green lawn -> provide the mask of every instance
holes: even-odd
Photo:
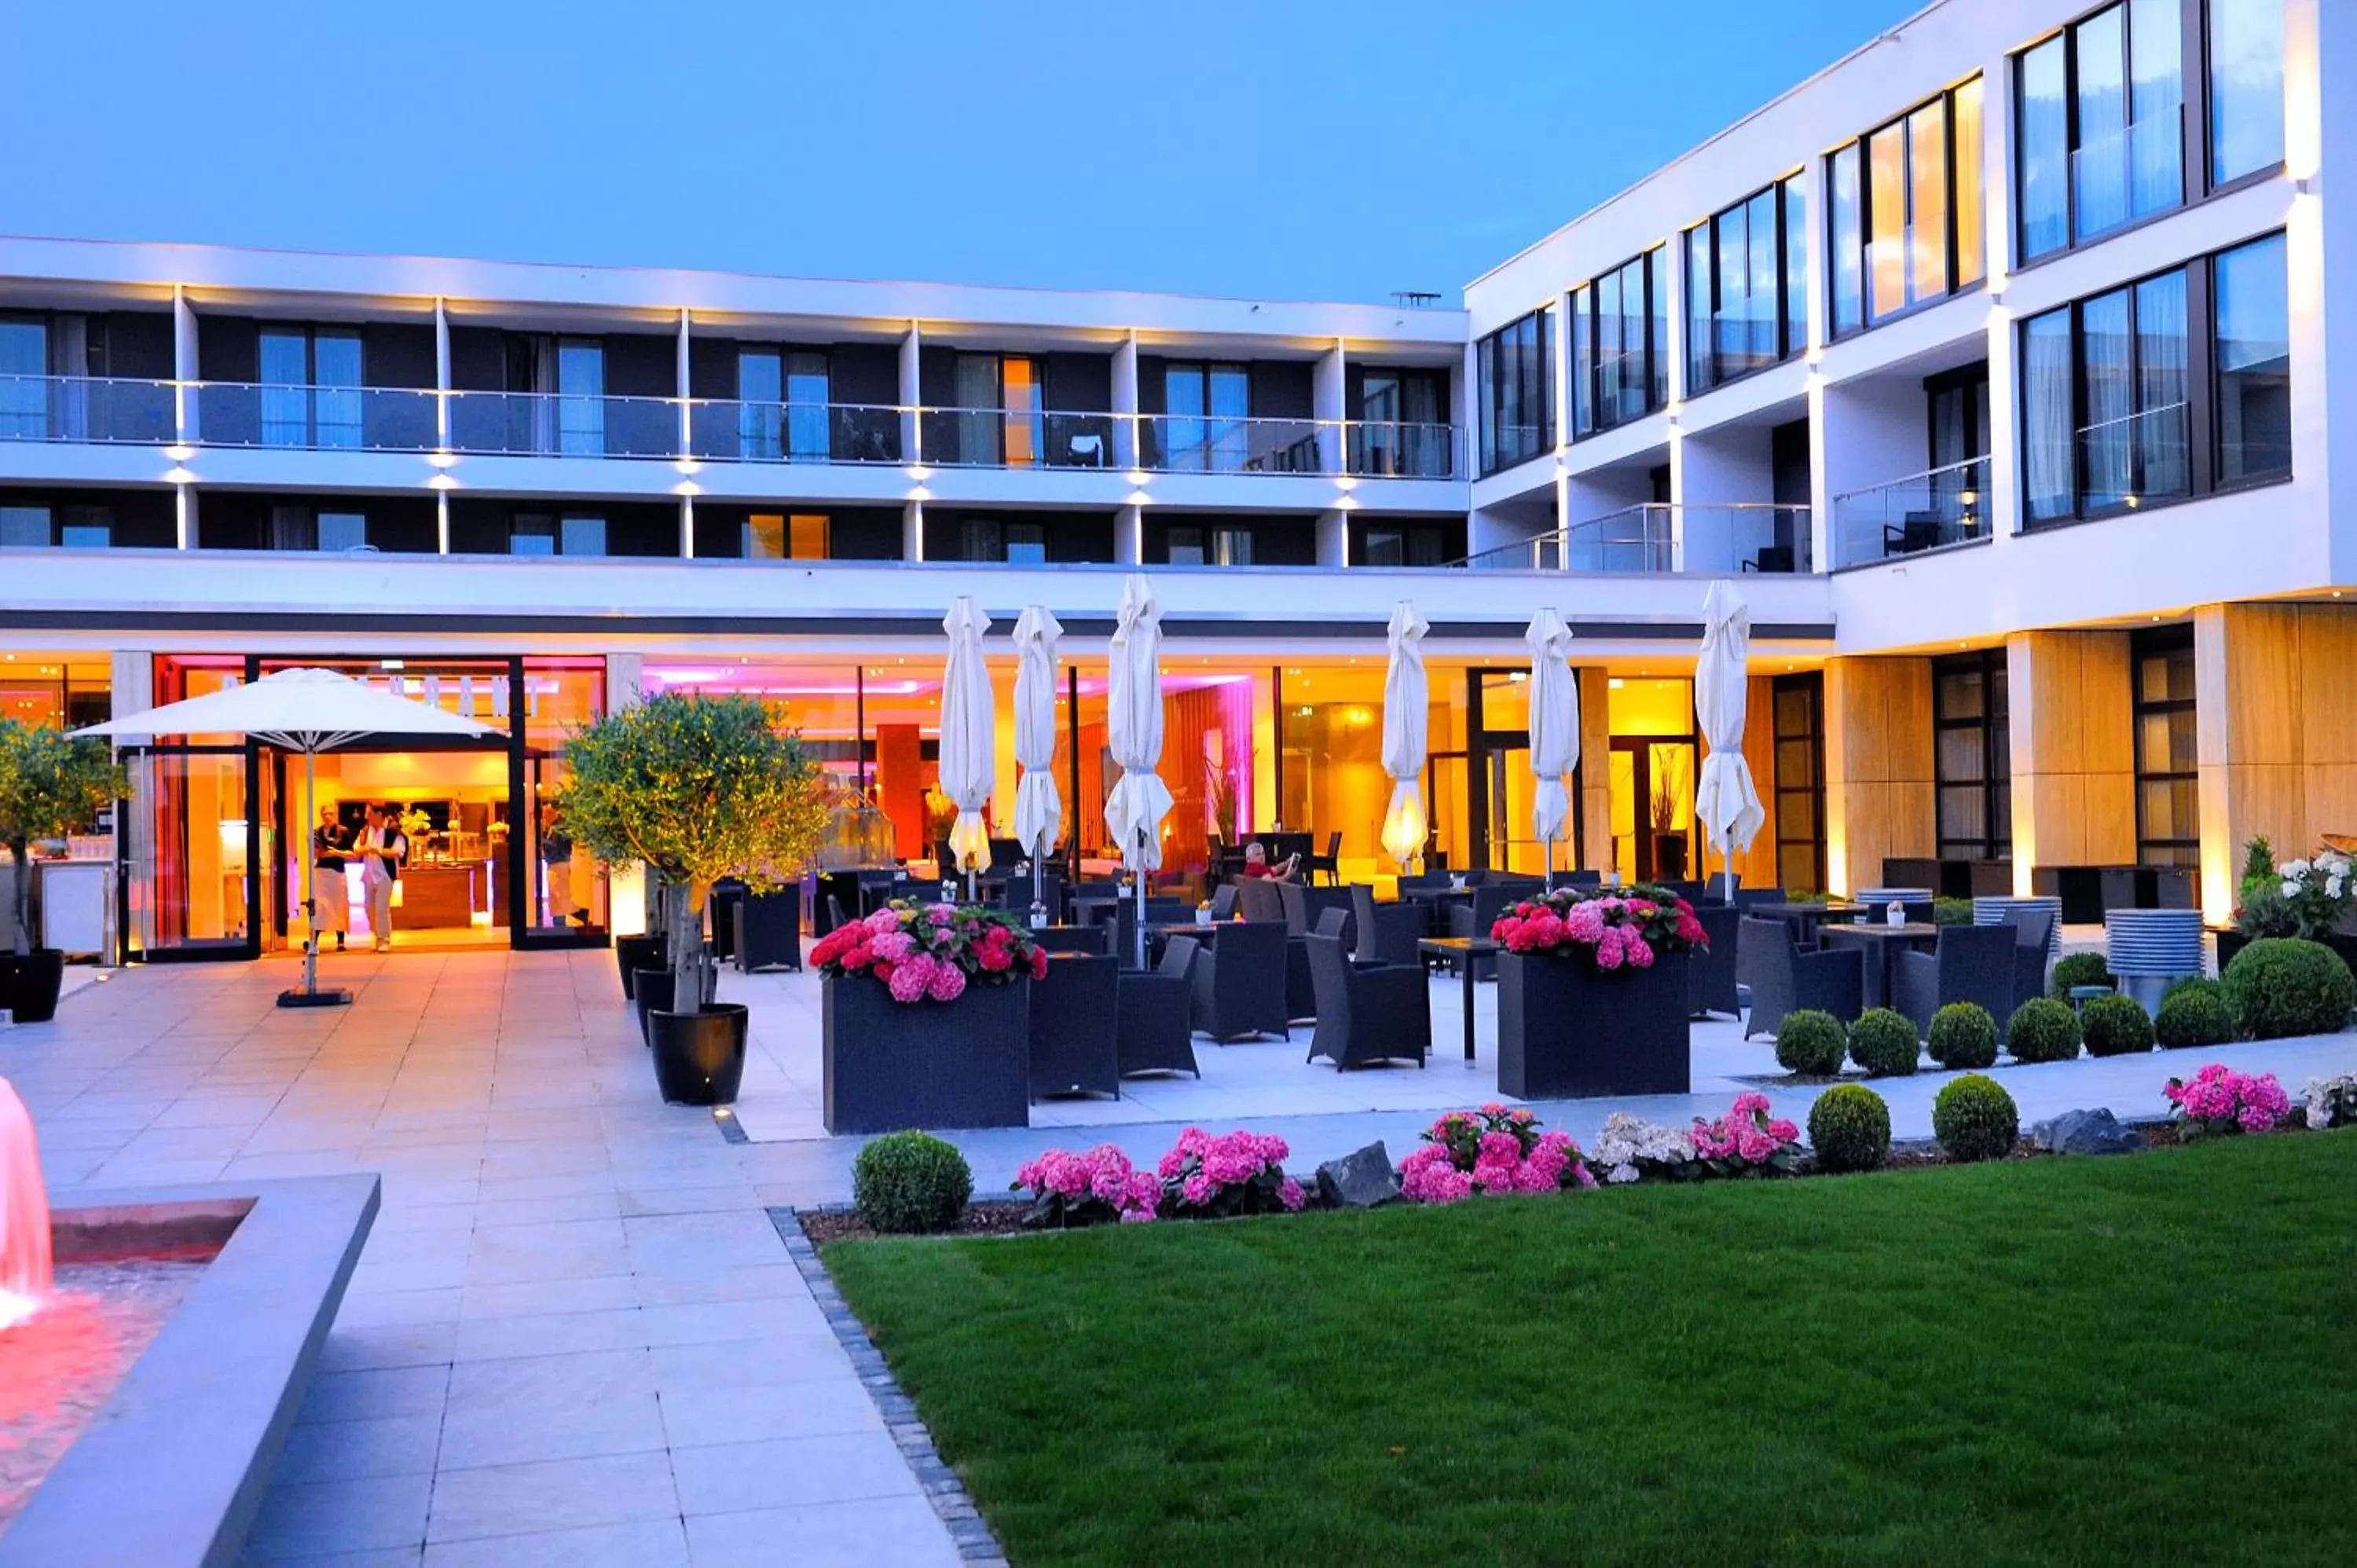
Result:
[[[2357,1133],[2231,1140],[2117,1160],[2052,1160],[1824,1180],[1617,1190],[1572,1197],[1476,1200],[1454,1208],[1103,1230],[1013,1240],[840,1242],[824,1256],[1016,1563],[1312,1565],[1422,1562],[1746,1563],[2357,1563]]]

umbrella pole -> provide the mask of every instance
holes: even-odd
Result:
[[[315,855],[310,842],[316,821],[315,789],[316,752],[305,750],[305,810],[300,841],[303,857],[305,918],[307,928],[304,991],[307,996],[317,993],[316,971],[318,943]]]
[[[1135,968],[1141,972],[1146,968],[1146,862],[1148,841],[1146,830],[1142,825],[1138,832],[1138,859],[1135,875],[1135,942],[1134,952]]]

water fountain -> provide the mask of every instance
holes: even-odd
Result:
[[[49,1208],[31,1117],[8,1080],[0,1078],[0,1329],[5,1329],[30,1316],[52,1285],[52,1249]]]

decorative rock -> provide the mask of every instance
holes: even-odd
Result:
[[[2142,1149],[2147,1142],[2140,1132],[2119,1123],[2112,1112],[2106,1109],[2072,1110],[2049,1121],[2039,1122],[2030,1130],[2033,1145],[2043,1151],[2066,1155],[2103,1155],[2132,1152]]]
[[[1347,1155],[1320,1164],[1315,1175],[1320,1204],[1329,1208],[1368,1208],[1400,1198],[1401,1185],[1384,1144],[1379,1140]]]

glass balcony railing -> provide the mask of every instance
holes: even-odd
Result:
[[[1351,421],[1342,426],[1346,470],[1352,476],[1449,479],[1461,474],[1457,427],[1445,424],[1391,421]]]
[[[437,447],[437,394],[431,390],[205,382],[184,387],[189,402],[188,441],[209,446],[329,450],[427,451]]]
[[[681,447],[680,403],[673,398],[564,393],[465,391],[449,393],[449,448],[460,452],[490,455],[652,457],[677,457]]]
[[[1461,564],[1479,568],[1567,572],[1596,575],[1687,574],[1714,575],[1748,573],[1792,575],[1811,573],[1811,509],[1805,506],[1739,503],[1700,505],[1642,503],[1468,557]]]
[[[2071,154],[2073,234],[2083,242],[2140,218],[2179,206],[2183,200],[2182,105],[2173,105],[2087,140]]]
[[[690,405],[689,430],[690,456],[705,460],[820,464],[899,463],[903,457],[903,411],[894,406],[698,400]]]
[[[1108,468],[1116,465],[1114,435],[1115,415],[1104,413],[955,408],[920,409],[921,458],[925,463],[953,467]]]
[[[175,387],[167,381],[6,375],[0,377],[0,440],[170,444],[176,434]]]
[[[1139,416],[1139,466],[1156,471],[1286,474],[1336,473],[1339,452],[1328,450],[1333,436],[1314,420],[1232,417],[1212,415],[1163,414]]]
[[[1864,564],[1988,537],[1988,459],[1983,456],[1834,498],[1833,505],[1835,564],[1843,567]]]
[[[2192,492],[2189,456],[2189,405],[2180,402],[2082,427],[2076,434],[2083,514],[2131,510],[2153,501],[2185,498]]]

